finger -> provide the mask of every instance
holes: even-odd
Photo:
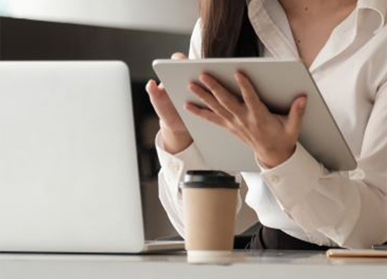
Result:
[[[259,106],[263,105],[256,91],[256,90],[250,80],[243,74],[239,72],[235,74],[235,79],[241,91],[243,99],[245,103],[249,110],[256,110]]]
[[[168,114],[170,114],[170,109],[164,109],[167,107],[169,108],[172,104],[170,99],[167,93],[164,89],[160,89],[160,88],[154,80],[150,80],[146,86],[146,91],[147,91],[150,98],[151,103],[157,114],[160,118],[164,118]]]
[[[188,87],[190,87],[188,89],[196,95],[208,108],[218,115],[226,119],[227,119],[231,120],[232,116],[229,111],[224,108],[213,95],[204,89],[199,85],[192,82],[191,82]]]
[[[152,93],[157,93],[155,89],[157,86],[157,90],[158,88],[156,82],[153,80],[149,80],[147,84],[146,85],[146,90],[147,92],[150,96],[154,94]]]
[[[148,94],[157,95],[159,92],[162,93],[166,94],[165,88],[163,84],[161,83],[157,85],[156,81],[152,79],[151,80],[150,79],[146,85],[146,92],[147,90]]]
[[[185,109],[195,115],[203,119],[211,122],[219,126],[224,127],[225,127],[225,122],[223,118],[213,112],[209,110],[204,108],[200,108],[195,105],[191,103],[187,103],[184,108]]]
[[[178,52],[177,52],[175,53],[171,56],[172,61],[173,60],[182,60],[187,59],[187,57],[184,53]]]
[[[245,133],[241,132],[237,129],[234,128],[229,122],[210,111],[210,110],[197,107],[196,105],[191,103],[187,103],[184,108],[188,111],[197,116],[203,119],[211,122],[218,126],[226,129],[230,132],[234,134],[238,137],[248,146],[249,141],[248,137],[245,136]]]
[[[154,80],[149,80],[147,84],[146,85],[146,90],[148,93],[151,99],[159,98],[162,97],[167,96],[166,92],[162,86],[157,84]]]
[[[159,89],[161,90],[165,90],[165,88],[163,84],[164,83],[160,83],[158,86]]]
[[[204,74],[200,76],[200,81],[204,84],[223,107],[233,114],[236,115],[240,114],[240,113],[243,108],[243,106],[239,100],[234,96],[222,85],[214,78],[207,74]]]
[[[305,112],[307,101],[307,97],[305,96],[301,96],[303,97],[298,97],[293,103],[290,110],[288,117],[287,128],[292,134],[297,135],[299,134],[301,129],[302,121]]]

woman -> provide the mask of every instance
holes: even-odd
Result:
[[[307,99],[301,96],[294,101],[288,116],[273,115],[259,99],[259,92],[255,91],[248,78],[241,73],[236,73],[235,78],[239,85],[243,101],[235,99],[220,83],[210,76],[203,74],[200,78],[205,87],[190,83],[189,89],[208,105],[206,110],[189,103],[184,108],[207,121],[211,121],[233,133],[255,153],[257,160],[257,173],[241,173],[249,189],[245,202],[256,212],[261,224],[258,235],[251,243],[253,248],[316,249],[338,246],[352,248],[367,248],[387,241],[387,0],[268,0],[237,1],[233,0],[203,0],[201,6],[201,17],[193,33],[190,52],[190,59],[217,57],[241,57],[256,56],[282,58],[301,58],[308,67],[358,161],[358,169],[350,172],[331,172],[310,155],[297,140]],[[181,199],[178,183],[187,169],[207,169],[206,164],[162,86],[150,81],[147,88],[151,100],[160,118],[161,130],[156,140],[162,169],[159,176],[160,198],[173,224],[180,234],[184,235]]]

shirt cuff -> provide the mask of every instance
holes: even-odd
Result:
[[[187,170],[205,170],[209,169],[202,156],[200,152],[194,143],[192,144],[186,149],[179,153],[173,155],[165,150],[163,141],[162,140],[161,133],[159,132],[156,137],[155,144],[161,166],[167,183],[172,193],[173,198],[176,199],[180,198],[179,183]]]
[[[261,165],[257,159],[257,165],[261,168],[261,176],[267,185],[271,190],[283,209],[286,211],[304,200],[308,193],[318,186],[316,182],[320,178],[324,171],[324,167],[313,157],[310,154],[300,143],[297,143],[296,149],[293,155],[286,161],[280,165],[272,169],[268,169]]]

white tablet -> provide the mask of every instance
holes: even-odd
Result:
[[[273,113],[287,114],[294,99],[301,94],[308,95],[308,100],[299,141],[313,156],[327,168],[331,170],[352,170],[357,167],[357,163],[351,151],[310,74],[304,64],[297,60],[279,60],[263,58],[245,58],[241,59],[213,59],[177,61],[173,60],[156,60],[153,65],[155,72],[164,85],[174,105],[177,109],[207,163],[214,169],[228,171],[257,171],[257,166],[253,152],[235,136],[224,129],[197,117],[183,109],[185,102],[190,101],[201,104],[200,100],[186,88],[190,81],[199,82],[198,77],[204,72],[211,74],[234,93],[238,94],[238,87],[234,79],[235,72],[241,71],[248,75],[259,93],[260,97]]]

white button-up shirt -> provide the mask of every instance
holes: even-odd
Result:
[[[387,24],[387,0],[359,0],[357,7],[344,21],[335,28],[327,42],[309,69],[321,92],[358,162],[358,170],[346,172],[330,172],[314,158],[299,143],[293,156],[278,167],[271,169],[264,169],[257,163],[257,173],[241,173],[248,187],[246,202],[255,212],[263,225],[281,230],[293,237],[320,245],[365,248],[375,244],[384,243],[387,239]],[[250,20],[262,44],[262,56],[280,58],[300,58],[285,12],[278,1],[252,0],[248,2]],[[164,151],[162,140],[158,136],[156,143],[162,168],[159,174],[159,191],[161,201],[177,231],[184,236],[184,227],[182,217],[182,200],[178,185],[185,171],[191,169],[208,169],[207,165],[194,143],[182,153],[173,156]],[[199,20],[193,32],[190,51],[190,59],[201,59],[201,25]]]

